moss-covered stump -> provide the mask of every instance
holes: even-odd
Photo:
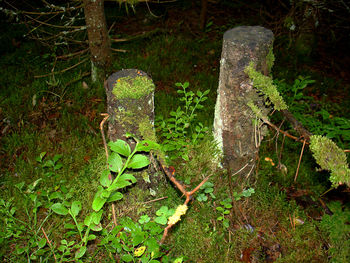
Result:
[[[268,74],[272,66],[273,62],[272,46],[273,42],[273,34],[270,30],[257,26],[241,26],[227,31],[224,35],[223,40],[223,46],[220,64],[220,74],[217,100],[215,109],[214,130],[214,134],[215,138],[223,152],[224,158],[224,165],[228,168],[229,174],[242,177],[250,175],[254,169],[259,145],[259,134],[255,125],[256,115],[248,105],[253,103],[264,111],[266,110],[262,98],[252,86],[249,77],[244,71],[251,61],[256,65],[258,71],[266,75]]]

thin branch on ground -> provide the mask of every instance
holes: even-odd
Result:
[[[105,150],[106,158],[108,162],[108,157],[109,157],[107,145],[104,132],[104,124],[107,120],[109,118],[109,114],[107,113],[102,113],[101,116],[104,116],[104,119],[101,121],[100,126],[101,133],[104,146]],[[113,202],[112,205],[112,213],[113,221],[116,228],[117,225],[115,209],[115,206]],[[109,180],[113,180],[111,173],[109,173]]]
[[[300,155],[298,164],[294,180],[294,182],[296,182],[300,166],[301,162],[301,161],[303,154],[306,142],[305,140],[304,140],[302,148]]]
[[[41,227],[41,229],[45,237],[45,239],[46,239],[49,246],[53,254],[55,262],[57,262],[57,260],[56,256],[54,252],[54,250],[52,246],[52,244],[47,235],[43,227]]]
[[[201,183],[196,186],[192,191],[186,191],[184,186],[179,182],[178,182],[174,176],[174,173],[176,172],[170,172],[168,168],[163,164],[162,160],[159,160],[159,162],[163,170],[171,182],[173,182],[176,187],[182,192],[185,197],[186,195],[186,201],[185,199],[184,205],[187,205],[192,199],[192,197],[196,191],[198,191],[202,185],[206,182],[207,182],[211,175],[210,175],[203,179]],[[162,238],[160,242],[160,244],[163,244],[169,231],[174,224],[168,224],[166,228],[164,230]]]

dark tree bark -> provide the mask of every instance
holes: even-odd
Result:
[[[84,4],[84,8],[85,18],[87,29],[89,46],[91,55],[92,69],[92,78],[95,82],[98,78],[102,79],[105,77],[108,68],[111,64],[111,57],[110,40],[108,35],[106,22],[104,10],[104,0],[83,0]]]

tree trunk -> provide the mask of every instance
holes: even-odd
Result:
[[[83,0],[84,4],[84,8],[85,18],[87,28],[89,45],[91,57],[92,74],[92,80],[95,81],[99,79],[103,80],[105,78],[108,68],[111,64],[111,57],[110,40],[108,35],[106,21],[104,11],[104,0]]]

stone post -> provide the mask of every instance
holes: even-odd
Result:
[[[265,107],[262,98],[252,86],[248,76],[243,72],[250,62],[254,62],[257,66],[257,70],[266,75],[269,73],[271,62],[268,55],[272,51],[273,39],[273,33],[268,29],[258,26],[242,26],[226,31],[223,38],[223,46],[220,64],[220,73],[217,100],[215,108],[214,131],[214,136],[220,147],[223,153],[224,161],[224,166],[228,169],[229,175],[242,176],[248,177],[254,169],[259,146],[259,140],[257,134],[257,130],[254,124],[255,116],[251,109],[247,105],[248,102],[253,102],[261,108]]]
[[[126,69],[117,72],[111,75],[104,84],[107,95],[107,113],[109,114],[108,131],[108,139],[114,141],[120,138],[128,142],[133,150],[136,143],[132,140],[127,140],[125,134],[129,133],[133,135],[138,139],[144,139],[156,141],[154,126],[154,92],[155,86],[151,78],[143,71],[135,69]],[[154,172],[154,168],[151,164],[148,169],[134,174],[138,180],[137,186],[145,192],[147,189],[152,196],[157,192],[160,177]]]
[[[117,139],[126,139],[124,134],[130,133],[141,139],[146,139],[155,140],[155,132],[153,127],[154,123],[154,89],[155,87],[150,77],[145,73],[136,69],[127,69],[116,72],[109,77],[105,83],[105,87],[107,95],[107,112],[109,115],[108,136],[110,140],[114,141]]]

